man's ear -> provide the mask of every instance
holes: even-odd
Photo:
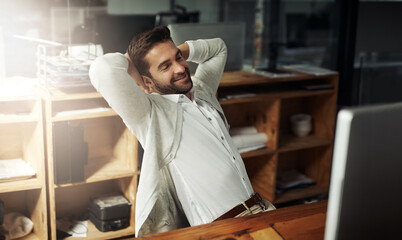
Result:
[[[152,79],[147,76],[143,75],[141,75],[142,78],[145,86],[145,90],[149,93],[152,93],[154,88],[154,84],[152,80]]]

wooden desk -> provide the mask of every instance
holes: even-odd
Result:
[[[327,205],[327,201],[318,202],[306,205],[299,205],[280,209],[268,212],[239,218],[228,219],[220,221],[193,227],[180,229],[168,232],[146,236],[141,238],[134,239],[156,239],[160,240],[195,239],[205,239],[222,240],[226,239],[241,240],[257,240],[261,239],[280,240],[290,240],[294,239],[301,240],[308,240],[323,239],[324,235]]]

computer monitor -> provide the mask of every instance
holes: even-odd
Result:
[[[155,26],[155,15],[98,15],[96,23],[96,42],[102,45],[104,53],[117,52],[124,53],[127,49],[129,43],[133,37],[147,30],[152,30]]]
[[[359,107],[341,110],[338,115],[337,120],[328,207],[325,235],[325,240],[372,239],[396,239],[402,236],[402,228],[401,224],[402,208],[402,102],[390,104]]]
[[[245,23],[241,22],[221,22],[219,23],[185,23],[169,24],[168,27],[170,29],[173,42],[178,45],[188,40],[203,39],[214,38],[221,37],[225,42],[227,47],[228,53],[226,65],[224,71],[232,71],[241,70],[243,67],[244,54],[245,36]],[[194,73],[197,65],[194,63],[189,63],[190,72]]]

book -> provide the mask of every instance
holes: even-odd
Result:
[[[276,185],[276,191],[277,193],[281,193],[285,191],[297,188],[301,188],[313,185],[315,184],[315,181],[294,169],[289,169],[291,170],[284,170],[278,171]]]

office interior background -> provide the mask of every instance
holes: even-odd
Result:
[[[245,54],[245,64],[256,64],[256,38],[261,37],[260,55],[257,63],[263,67],[268,65],[273,55],[278,66],[290,64],[304,63],[339,71],[339,83],[338,104],[342,106],[371,104],[376,103],[401,101],[402,47],[402,34],[400,30],[402,5],[402,1],[322,0],[155,0],[31,0],[0,0],[0,78],[16,76],[36,77],[36,43],[15,37],[24,36],[63,43],[79,44],[102,43],[107,37],[121,38],[122,46],[112,46],[104,51],[124,51],[127,40],[131,38],[129,30],[135,25],[163,25],[176,22],[189,22],[210,23],[232,21],[243,21],[246,25]],[[128,22],[123,20],[128,16],[135,17]],[[112,17],[111,21],[105,20],[105,16]],[[136,16],[137,22],[133,21]]]
[[[294,64],[308,64],[339,72],[338,107],[362,105],[402,101],[402,81],[402,33],[400,29],[402,21],[402,1],[324,0],[122,0],[0,0],[0,93],[5,92],[2,84],[17,79],[36,80],[38,71],[37,58],[37,48],[40,43],[46,42],[87,46],[101,44],[105,53],[118,51],[124,52],[130,40],[138,31],[172,23],[200,23],[243,22],[245,26],[244,62],[245,66],[266,68],[274,64],[279,67]],[[44,164],[45,153],[49,159],[47,163],[53,164],[55,158],[51,154],[54,142],[43,140],[45,132],[47,140],[53,139],[53,121],[63,124],[71,120],[83,124],[89,137],[92,149],[100,149],[106,160],[102,167],[118,159],[111,167],[120,170],[122,163],[131,162],[132,158],[128,158],[123,144],[133,146],[137,140],[122,133],[124,128],[113,114],[111,122],[107,112],[91,119],[85,116],[63,118],[53,116],[66,110],[63,103],[81,107],[92,106],[84,95],[81,100],[68,97],[58,99],[54,105],[47,98],[43,102],[46,117],[45,130],[36,115],[42,116],[42,112],[33,107],[32,114],[15,118],[20,121],[14,123],[14,110],[0,127],[3,135],[0,140],[5,155],[27,156],[35,150],[37,154],[30,154],[28,162]],[[37,236],[45,236],[49,226],[49,235],[55,238],[56,218],[68,213],[87,209],[88,196],[99,187],[106,191],[118,184],[125,185],[127,171],[130,175],[129,181],[139,174],[137,162],[115,179],[104,178],[103,174],[109,169],[98,171],[97,155],[86,158],[91,162],[89,184],[67,184],[59,186],[52,181],[55,174],[50,170],[45,175],[43,169],[38,171],[38,181],[49,177],[49,186],[22,187],[25,191],[6,186],[6,193],[0,192],[10,202],[20,206],[33,198],[39,203],[36,208],[28,211],[33,218],[46,216],[49,208],[49,221],[35,221]],[[325,109],[335,110],[335,91],[323,97],[310,96],[284,101],[284,111],[279,111],[269,103],[261,109],[269,108],[266,115],[274,115],[269,123],[279,121],[276,125],[283,123],[291,113],[304,109],[310,110],[319,105],[319,113],[315,114],[317,122],[326,122],[320,128],[320,133],[311,138],[316,141],[306,147],[299,140],[297,148],[279,152],[285,148],[273,146],[285,137],[273,136],[269,150],[262,155],[269,155],[269,164],[262,165],[269,170],[270,164],[282,161],[292,166],[302,162],[298,168],[322,163],[314,173],[325,179],[329,173],[330,152],[332,148],[334,114]],[[248,103],[239,109],[229,106],[230,113],[241,112],[252,105]],[[272,128],[274,134],[290,131],[290,127],[280,128]],[[258,115],[259,107],[252,107],[251,114]],[[136,182],[127,187],[129,197]],[[88,185],[91,191],[79,194]],[[303,160],[315,155],[318,160]],[[111,133],[117,127],[117,136]],[[31,135],[34,140],[26,144]],[[257,160],[257,167],[262,167]]]

